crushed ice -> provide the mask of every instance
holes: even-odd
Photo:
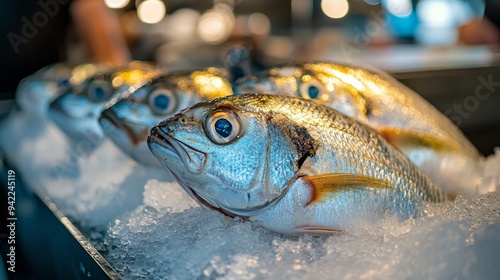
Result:
[[[162,170],[144,168],[132,161],[108,141],[95,148],[82,150],[68,141],[54,125],[42,118],[14,111],[11,117],[0,126],[0,144],[10,162],[15,165],[26,181],[35,191],[48,195],[66,216],[75,222],[119,273],[125,278],[158,279],[389,279],[500,279],[498,260],[500,256],[500,192],[490,192],[500,185],[500,148],[487,158],[482,189],[485,194],[473,196],[459,196],[455,202],[429,207],[429,217],[399,223],[390,217],[359,229],[328,237],[286,237],[237,218],[233,219],[202,209]]]

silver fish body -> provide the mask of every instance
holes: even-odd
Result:
[[[443,192],[438,188],[402,154],[390,145],[375,132],[356,121],[334,110],[306,100],[283,96],[246,94],[222,98],[197,104],[166,120],[153,128],[148,139],[148,145],[154,155],[188,193],[203,206],[233,216],[240,216],[259,223],[272,230],[287,234],[309,233],[314,235],[329,234],[349,227],[352,221],[362,219],[377,219],[386,214],[393,214],[402,219],[424,215],[425,201],[440,202],[446,200]]]
[[[337,110],[360,121],[376,130],[394,145],[404,152],[410,160],[420,168],[451,197],[463,193],[475,193],[480,183],[483,165],[483,157],[454,124],[430,104],[416,93],[387,74],[355,67],[330,63],[298,63],[271,69],[251,77],[241,79],[235,83],[235,94],[249,92],[289,95],[309,99]]]
[[[66,92],[57,98],[50,104],[49,111],[49,116],[71,140],[78,142],[90,140],[93,144],[100,144],[105,137],[97,120],[107,101],[129,90],[132,85],[141,84],[155,76],[160,72],[159,68],[149,64],[134,62],[127,66],[116,69],[100,72],[90,77],[86,77],[78,84],[69,88]]]
[[[134,89],[126,96],[112,100],[108,104],[98,120],[107,136],[121,149],[135,160],[143,165],[161,167],[157,159],[150,153],[146,141],[151,128],[163,120],[185,108],[205,99],[228,95],[232,93],[231,87],[227,79],[227,75],[224,71],[214,68],[192,71],[179,71],[157,76],[142,86]]]

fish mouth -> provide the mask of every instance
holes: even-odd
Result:
[[[153,142],[161,146],[177,156],[183,163],[187,170],[192,173],[197,174],[201,173],[204,169],[206,163],[207,155],[201,151],[198,150],[170,136],[159,127],[153,127],[148,138],[148,144]]]
[[[99,119],[99,122],[104,132],[120,149],[137,162],[143,165],[161,168],[160,163],[148,149],[147,142],[148,129],[145,125],[141,127],[141,134],[139,135],[129,128],[114,112],[105,110],[102,113]]]
[[[109,109],[105,109],[101,114],[99,121],[104,130],[111,136],[114,130],[118,130],[123,131],[126,135],[128,139],[130,139],[132,146],[136,146],[142,142],[146,141],[148,133],[148,127],[144,125],[133,123],[128,124],[127,122],[122,120],[114,113]],[[139,127],[139,133],[136,133],[133,129],[134,126]]]

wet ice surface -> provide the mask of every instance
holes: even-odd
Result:
[[[364,226],[360,229],[329,237],[285,237],[249,223],[231,219],[218,213],[206,211],[200,208],[191,208],[181,212],[171,211],[159,211],[148,205],[141,206],[132,213],[116,220],[109,230],[106,243],[110,251],[107,257],[117,270],[126,278],[163,279],[197,279],[201,278],[246,279],[451,279],[498,279],[500,272],[498,261],[500,254],[500,193],[494,192],[480,196],[461,197],[456,202],[431,209],[432,217],[399,223],[390,217],[378,223]]]
[[[229,218],[215,212],[207,211],[197,206],[176,183],[171,182],[162,170],[145,169],[125,156],[108,141],[93,150],[69,143],[56,127],[42,118],[20,115],[0,126],[0,143],[8,158],[18,169],[31,187],[48,195],[65,215],[78,225],[112,265],[124,278],[155,279],[398,279],[500,279],[498,260],[500,256],[500,192],[493,192],[478,196],[462,196],[452,203],[429,207],[429,217],[399,223],[391,217],[334,236],[317,238],[309,236],[289,237],[277,234],[251,223]],[[484,177],[487,187],[500,185],[500,151],[487,159]]]

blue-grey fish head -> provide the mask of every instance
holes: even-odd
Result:
[[[353,75],[349,75],[349,66],[340,65],[332,63],[295,63],[273,68],[254,75],[242,78],[236,81],[233,86],[235,94],[249,93],[274,94],[291,96],[311,100],[317,103],[328,106],[350,116],[362,118],[365,111],[365,103],[359,94],[363,86],[359,86],[360,82]]]
[[[86,80],[81,84],[71,87],[63,94],[55,99],[49,106],[49,116],[61,129],[69,138],[75,141],[80,141],[91,138],[99,142],[103,140],[103,133],[97,121],[99,115],[108,100],[125,88],[114,88],[110,80],[103,75],[97,75]]]
[[[16,91],[16,102],[24,112],[45,113],[48,108],[50,100],[51,101],[68,89],[71,75],[71,68],[64,64],[55,64],[43,68],[22,80],[19,84]]]
[[[39,79],[32,77],[27,77],[21,81],[17,88],[16,93],[16,102],[24,112],[42,113],[47,110],[50,101],[56,97],[57,97],[59,90],[57,82],[53,81],[47,81]]]
[[[155,125],[183,109],[202,100],[194,93],[184,91],[170,81],[169,75],[167,75],[157,77],[149,82],[133,91],[132,93],[124,98],[117,98],[106,105],[107,108],[103,111],[99,119],[101,126],[106,134],[115,144],[139,163],[150,166],[160,166],[159,162],[150,152],[147,145],[147,139],[150,129]]]
[[[219,211],[227,215],[249,217],[263,211],[280,199],[297,171],[296,161],[297,157],[286,138],[281,135],[280,131],[286,124],[278,124],[272,120],[272,111],[265,114],[246,109],[245,105],[238,102],[240,95],[222,98],[197,104],[183,111],[153,127],[148,138],[148,145],[154,155],[188,193],[192,197],[202,206]]]

